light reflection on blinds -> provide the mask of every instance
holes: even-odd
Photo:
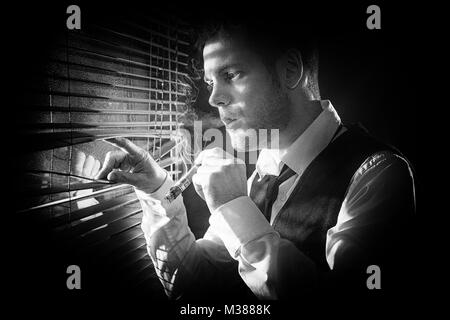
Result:
[[[30,98],[23,103],[27,121],[21,131],[21,139],[27,143],[28,158],[22,207],[19,214],[27,215],[40,226],[50,229],[57,243],[66,255],[91,261],[96,267],[108,265],[114,276],[126,274],[122,281],[132,286],[141,286],[154,275],[151,263],[146,253],[145,242],[140,227],[142,210],[131,186],[122,184],[108,185],[50,173],[37,174],[35,170],[73,173],[73,155],[81,152],[103,162],[105,154],[115,148],[102,140],[113,137],[125,137],[151,153],[155,159],[177,179],[183,170],[178,152],[182,137],[179,133],[179,117],[183,112],[186,84],[183,80],[186,76],[188,39],[173,21],[158,23],[147,21],[146,25],[128,21],[114,21],[114,26],[85,24],[80,32],[67,32],[53,47],[44,72],[30,76],[32,87]]]

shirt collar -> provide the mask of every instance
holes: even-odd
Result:
[[[310,125],[287,149],[284,154],[280,154],[279,150],[269,149],[262,149],[258,158],[256,165],[256,171],[262,179],[266,174],[278,176],[280,173],[284,164],[288,166],[300,176],[308,166],[315,158],[329,143],[333,137],[341,122],[340,118],[336,111],[329,100],[320,100],[323,110],[315,120]]]

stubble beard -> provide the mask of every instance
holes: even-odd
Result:
[[[275,147],[279,145],[279,136],[287,126],[290,118],[290,114],[288,106],[289,101],[286,93],[283,93],[278,86],[274,86],[276,89],[258,104],[260,105],[256,108],[261,111],[254,117],[254,121],[247,130],[240,130],[236,132],[232,130],[228,131],[231,139],[231,144],[234,149],[239,152],[247,152],[259,150],[263,148]],[[261,135],[260,130],[266,130],[265,134]],[[273,141],[274,138],[278,141]]]

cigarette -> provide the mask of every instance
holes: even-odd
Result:
[[[185,189],[187,189],[192,182],[192,178],[193,176],[197,171],[200,165],[193,165],[190,170],[177,181],[173,187],[171,187],[169,191],[164,198],[166,200],[170,203],[176,199]]]

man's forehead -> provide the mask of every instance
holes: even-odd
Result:
[[[215,55],[219,54],[224,51],[229,50],[230,46],[230,41],[220,38],[216,38],[218,39],[211,40],[206,43],[203,50],[203,55],[204,59],[208,58]]]
[[[203,51],[203,55],[204,67],[205,73],[213,72],[225,66],[233,64],[245,64],[249,58],[250,53],[248,49],[242,42],[228,39],[218,38],[208,41],[204,47]]]

